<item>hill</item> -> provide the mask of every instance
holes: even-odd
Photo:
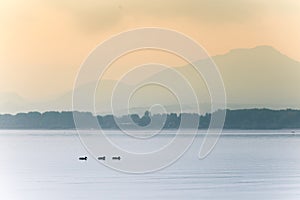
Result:
[[[261,108],[267,107],[273,109],[283,109],[287,108],[300,109],[300,86],[299,82],[300,78],[300,62],[296,61],[281,53],[272,47],[268,46],[258,46],[254,48],[240,49],[235,49],[223,55],[212,56],[212,58],[217,65],[223,78],[227,96],[228,109],[254,108],[252,107]],[[186,90],[181,88],[183,85],[181,81],[174,78],[174,70],[168,70],[160,71],[147,78],[144,82],[151,81],[162,80],[181,90],[182,96],[186,96],[185,103],[181,111],[176,103],[176,99],[160,88],[156,87],[144,87],[145,91],[140,90],[134,101],[130,106],[130,110],[142,114],[142,111],[147,110],[151,104],[156,103],[164,105],[168,113],[175,112],[196,112],[196,105],[189,103],[189,95],[185,95]],[[72,110],[72,92],[71,90],[54,98],[42,101],[32,102],[12,94],[0,94],[0,113],[11,113],[26,112],[34,110],[41,112],[49,110]],[[204,80],[194,72],[196,71],[189,65],[172,68],[184,75],[194,89],[199,100],[200,112],[202,114],[209,112],[209,106],[210,98]],[[116,84],[116,80],[103,80],[96,95],[97,113],[102,115],[111,112],[110,103],[110,99],[112,90]],[[131,91],[137,85],[131,85],[125,82],[119,82],[120,86],[120,96],[124,96],[125,91]],[[115,111],[121,114],[126,113],[121,105],[124,99],[121,98],[116,100],[116,106]],[[85,89],[91,85],[83,85],[80,90],[85,98]],[[204,65],[208,60],[198,60],[199,63]],[[144,77],[143,70],[136,77]],[[83,105],[82,111],[89,111]]]

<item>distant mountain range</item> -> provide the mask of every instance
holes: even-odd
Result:
[[[282,54],[271,46],[259,46],[251,49],[236,49],[231,51],[226,54],[211,57],[217,65],[223,78],[227,95],[228,107],[232,109],[247,108],[251,108],[255,107],[262,108],[267,107],[273,109],[283,109],[285,108],[300,109],[300,63]],[[167,112],[195,112],[197,106],[200,106],[200,113],[205,113],[210,111],[210,98],[204,82],[190,65],[172,68],[183,74],[193,87],[199,100],[199,104],[195,105],[189,102],[189,95],[184,95],[186,90],[181,88],[182,84],[179,80],[174,80],[174,70],[168,69],[158,72],[138,84],[153,80],[164,80],[180,90],[186,98],[181,108],[178,105],[174,96],[163,92],[150,92],[156,88],[146,88],[144,92],[137,94],[137,98],[130,105],[131,113],[141,113],[149,109],[150,104],[161,104],[165,106]],[[6,93],[0,94],[0,113],[13,113],[33,111],[43,112],[49,110],[55,110],[59,111],[63,110],[72,111],[72,90],[55,98],[43,101],[31,102],[13,93]],[[101,114],[106,114],[111,113],[110,100],[116,81],[112,80],[102,80],[98,88],[96,96],[96,113]],[[120,88],[119,97],[125,96],[125,91],[131,91],[136,85],[123,82],[118,83]],[[115,109],[119,115],[127,113],[127,110],[123,107],[121,102],[125,99],[118,98],[115,103]],[[82,85],[79,90],[85,98],[85,89],[92,86],[92,84]],[[86,108],[83,99],[81,111],[91,111]],[[204,65],[208,60],[200,60],[199,63]],[[154,109],[151,113],[157,113]]]

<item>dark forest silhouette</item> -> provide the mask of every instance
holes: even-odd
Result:
[[[257,109],[242,109],[238,110],[227,110],[227,112],[224,127],[226,129],[296,129],[300,128],[300,110],[293,110],[289,109],[283,110]],[[72,112],[58,112],[51,111],[42,113],[37,112],[19,113],[15,115],[7,114],[0,115],[0,129],[75,129]],[[140,117],[139,115],[135,114],[128,116],[116,117],[118,121],[127,125],[127,128],[146,127],[152,120],[153,124],[152,128],[160,128],[155,123],[165,121],[162,127],[165,129],[177,129],[180,125],[182,114],[192,119],[199,118],[199,129],[204,129],[208,128],[211,118],[211,114],[208,113],[204,115],[192,114],[187,113],[181,114],[172,113],[168,114],[156,114],[152,115],[147,110],[144,115]],[[119,129],[117,124],[113,115],[95,116],[88,112],[76,112],[76,114],[85,119],[88,120],[92,118],[97,119],[102,129]],[[87,127],[89,126],[81,128],[94,129],[98,127]],[[191,128],[186,123],[184,128]],[[132,119],[128,121],[129,117]]]

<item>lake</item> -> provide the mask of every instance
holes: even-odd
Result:
[[[203,161],[197,158],[203,135],[198,136],[189,150],[177,161],[171,166],[154,173],[142,174],[138,175],[121,173],[104,166],[89,155],[81,143],[75,131],[53,130],[49,131],[43,130],[0,130],[0,199],[7,200],[62,200],[126,199],[130,200],[153,199],[171,200],[188,199],[217,199],[221,200],[260,199],[281,200],[300,199],[300,130],[293,133],[289,130],[275,131],[270,130],[258,131],[249,131],[225,130],[213,151]],[[111,140],[123,140],[124,148],[131,148],[128,137],[117,131],[111,131]],[[155,136],[156,140],[149,148],[155,148],[173,137],[171,130],[168,134]],[[89,156],[88,161],[79,161],[78,156]],[[98,137],[94,132],[86,131],[89,137]],[[143,150],[144,145],[137,146]]]

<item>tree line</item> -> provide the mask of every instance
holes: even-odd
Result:
[[[167,129],[179,129],[183,116],[188,119],[183,128],[192,128],[196,118],[198,124],[196,124],[199,129],[207,129],[210,123],[211,117],[214,113],[209,113],[202,115],[191,113],[183,113],[155,114],[153,115],[147,110],[143,116],[141,116],[134,114],[126,116],[100,115],[95,116],[91,113],[87,112],[62,112],[51,111],[42,113],[38,112],[19,113],[14,115],[10,114],[4,114],[0,115],[0,129],[75,129],[75,125],[73,115],[74,114],[87,121],[91,119],[96,120],[101,128],[106,129],[118,129],[124,127],[129,128],[146,128],[146,127],[154,129],[158,128]],[[241,109],[237,110],[226,110],[226,116],[224,126],[225,129],[300,129],[300,110],[294,110],[290,109],[282,110],[260,109]],[[89,126],[87,123],[86,127],[82,127],[80,128],[93,129],[100,128],[97,126]],[[117,124],[123,125],[121,127]]]

